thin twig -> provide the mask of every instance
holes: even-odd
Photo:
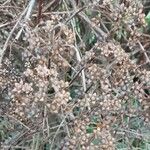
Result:
[[[86,82],[84,68],[81,72],[82,78],[82,83],[84,91],[85,93],[86,89]],[[79,50],[78,50],[76,42],[75,41],[76,47],[74,46],[70,46],[74,48],[76,52],[76,56],[78,61],[81,62],[81,56]],[[72,27],[75,32],[74,24],[73,26],[74,21],[73,23],[74,20],[71,20]],[[84,9],[86,8],[83,7],[79,12],[75,10],[75,11],[79,13]],[[65,5],[68,11],[67,5],[65,1],[65,0],[64,1]],[[74,35],[75,40],[76,38],[76,36]],[[70,13],[69,15],[71,16]],[[70,16],[70,18],[71,18],[71,17]]]
[[[30,128],[24,124],[24,123],[12,116],[8,114],[5,115],[9,118],[11,118],[23,126],[27,129],[30,130]]]
[[[2,62],[2,60],[5,52],[7,48],[9,42],[11,38],[13,33],[19,24],[22,18],[25,14],[27,10],[27,7],[22,13],[19,18],[18,20],[11,31],[6,41],[5,42],[5,43],[2,50],[0,52],[0,65]]]
[[[31,0],[29,4],[27,13],[25,17],[25,21],[29,20],[34,6],[36,1],[37,0]]]
[[[55,0],[50,1],[43,9],[43,13],[44,12],[50,7],[54,4]]]
[[[0,24],[0,28],[3,28],[16,22],[17,21],[13,21],[11,22],[7,22],[3,24]]]
[[[3,145],[5,146],[2,145],[3,150],[10,149],[11,148],[15,150],[15,149],[28,150],[29,150],[29,147],[19,146],[13,146]]]
[[[45,12],[43,13],[42,11],[42,16],[44,15],[48,15],[55,14],[53,15],[57,14],[55,15],[63,14],[67,14],[69,12],[67,11],[62,11],[56,12],[58,11],[55,11],[51,12]],[[34,17],[37,16],[36,12],[35,14],[31,15]],[[70,11],[70,13],[73,13],[75,11]]]
[[[84,92],[86,91],[86,82],[84,68],[81,72],[82,77],[82,81]],[[78,61],[81,62],[81,57],[78,49],[75,47],[76,55]]]
[[[141,49],[144,54],[146,59],[146,63],[150,63],[150,60],[143,46],[140,42],[139,40],[138,43]]]
[[[24,20],[25,23],[29,21],[30,19],[31,14],[35,4],[36,0],[32,0],[28,3],[30,4],[27,6],[27,10],[28,9],[25,17]],[[24,26],[21,26],[23,27],[19,30],[18,34],[17,34],[15,39],[18,40],[21,35],[24,28]]]
[[[8,0],[6,1],[1,5],[3,6],[10,2],[12,0]]]
[[[43,0],[39,0],[38,3],[39,3],[38,6],[38,10],[37,23],[38,25],[40,22],[40,21],[42,14],[42,8]]]
[[[78,15],[83,19],[84,19],[85,22],[89,24],[92,29],[93,31],[94,29],[95,34],[99,40],[105,40],[107,36],[107,34],[96,25],[88,18],[84,12],[79,12]],[[70,2],[72,5],[72,6],[75,10],[76,11],[77,10],[76,3],[74,0],[70,0]]]
[[[69,86],[69,88],[72,84],[77,78],[84,68],[83,66],[77,73],[71,81],[70,81]]]
[[[99,40],[105,40],[107,36],[107,34],[96,25],[84,13],[80,13],[78,15],[83,19],[91,26],[92,29],[94,29],[95,32],[98,33]],[[99,36],[101,36],[99,37]],[[101,37],[101,38],[100,38]]]
[[[50,150],[52,150],[55,139],[60,129],[63,125],[64,121],[65,123],[66,117],[69,115],[65,115],[58,128],[57,131],[56,131],[52,141],[51,144]]]

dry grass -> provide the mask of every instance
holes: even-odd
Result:
[[[149,105],[150,107],[150,57],[149,48],[150,44],[149,25],[145,20],[145,16],[149,10],[149,2],[125,0],[56,0],[49,1],[39,0],[32,0],[28,1],[24,0],[1,0],[0,3],[0,100],[0,149],[7,150],[79,150],[150,150]]]

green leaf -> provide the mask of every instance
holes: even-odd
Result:
[[[91,118],[92,122],[97,123],[98,121],[98,116],[92,116],[92,120]]]
[[[86,129],[86,132],[89,133],[93,133],[93,127],[89,127],[89,125]]]
[[[145,18],[145,20],[148,24],[149,26],[150,24],[150,11]]]
[[[128,150],[128,149],[127,145],[123,142],[119,142],[118,144],[117,142],[117,150]]]
[[[117,38],[116,36],[117,40],[121,40],[122,36],[122,29],[121,29],[117,31],[116,30]]]
[[[100,139],[95,139],[91,142],[95,145],[98,145],[100,143]]]

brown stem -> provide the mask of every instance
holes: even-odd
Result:
[[[38,10],[37,23],[38,25],[40,22],[40,20],[42,16],[42,8],[43,0],[39,0],[38,3]]]

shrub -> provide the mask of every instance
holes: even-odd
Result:
[[[28,1],[0,1],[0,8],[1,15],[0,36],[1,40],[0,67],[0,133],[1,149],[30,149],[34,150],[61,149],[65,150],[70,149],[101,150],[142,149],[147,150],[150,148],[149,123],[150,78],[149,39],[149,18],[146,13],[145,6],[147,4],[139,0],[96,0],[92,1],[88,0],[62,0],[46,1],[40,0],[37,2],[34,0]]]

